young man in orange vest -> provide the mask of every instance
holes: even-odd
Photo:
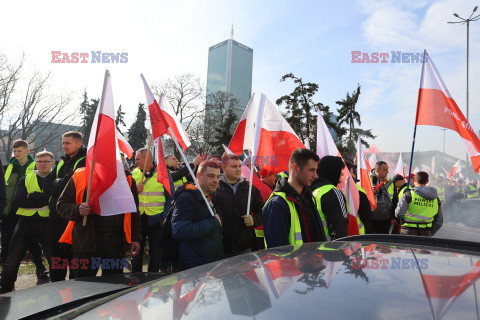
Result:
[[[140,247],[139,243],[141,239],[140,228],[140,217],[138,211],[130,213],[107,216],[92,214],[89,204],[85,202],[87,183],[85,177],[85,168],[77,169],[67,184],[57,203],[57,210],[60,215],[70,221],[60,241],[72,244],[73,257],[72,262],[70,278],[78,278],[88,276],[95,276],[99,267],[102,267],[102,275],[118,273],[122,273],[128,262],[124,258],[126,250],[130,248],[131,256],[137,255]],[[130,174],[126,170],[127,179],[138,208],[137,186]],[[52,257],[52,268],[58,267],[63,268],[63,264],[55,263]],[[86,227],[81,226],[84,216],[88,216]]]

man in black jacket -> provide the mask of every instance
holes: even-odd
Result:
[[[50,249],[52,257],[70,260],[72,257],[71,245],[58,242],[66,228],[68,221],[57,213],[56,205],[59,197],[76,169],[85,167],[87,148],[82,145],[83,137],[81,133],[74,131],[70,131],[62,134],[62,147],[65,153],[62,159],[52,171],[47,178],[46,184],[46,188],[53,189],[53,191],[49,206],[50,208],[49,223],[50,233]],[[51,269],[50,277],[52,282],[65,280],[67,271],[65,268]]]
[[[312,242],[324,241],[327,239],[312,194],[309,187],[317,177],[317,169],[319,158],[315,153],[307,149],[303,149],[299,148],[292,153],[289,163],[289,174],[288,178],[283,178],[279,180],[272,195],[265,205],[262,212],[262,216],[266,246],[268,248]]]
[[[341,191],[336,187],[338,184],[342,175],[342,171],[345,166],[344,162],[340,157],[330,156],[326,156],[321,159],[317,170],[318,178],[312,183],[311,188],[313,191],[317,205],[317,209],[322,212],[326,219],[328,231],[332,239],[336,239],[348,236],[348,212],[345,197]]]
[[[187,182],[193,182],[193,180],[189,173],[188,167],[184,164],[180,166],[180,161],[172,154],[168,154],[170,155],[165,156],[165,163],[174,183],[175,189],[176,190]],[[201,155],[197,155],[193,161],[193,163],[188,164],[193,171],[202,161]]]
[[[222,157],[222,169],[223,173],[220,179],[219,187],[214,195],[219,211],[223,226],[223,241],[225,257],[230,257],[234,255],[250,252],[255,240],[255,234],[253,228],[262,225],[261,215],[263,206],[263,201],[259,190],[252,185],[252,190],[250,211],[247,215],[247,210],[249,183],[241,176],[242,172],[241,169],[242,163],[238,156],[234,155],[226,155]]]

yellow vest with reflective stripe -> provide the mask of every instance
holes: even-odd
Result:
[[[155,174],[147,180],[144,179],[143,188],[143,192],[138,194],[139,202],[139,208],[140,214],[154,215],[159,214],[163,212],[166,200],[165,195],[165,190],[163,184],[157,181],[157,171]],[[138,168],[132,172],[132,176],[135,180],[138,185],[141,181],[142,175],[142,171]]]
[[[298,214],[296,210],[294,202],[287,199],[285,192],[273,192],[265,204],[274,196],[279,196],[283,198],[286,202],[289,208],[291,216],[291,224],[289,234],[289,245],[298,245],[303,244],[302,232]],[[267,244],[265,239],[265,248],[267,248]]]
[[[474,192],[467,195],[468,198],[474,198],[479,197],[479,191],[474,185],[468,184],[470,185],[467,185],[471,191],[475,191]]]
[[[443,203],[445,200],[445,187],[441,186],[437,188],[438,199],[439,198]]]
[[[11,173],[13,169],[13,164],[10,163],[7,167],[4,177],[5,179],[5,185],[8,186],[8,181],[10,177]],[[34,172],[35,166],[35,160],[28,165],[26,170],[25,175],[27,175]]]
[[[64,162],[62,159],[58,164],[56,170],[56,176],[58,179],[59,170],[60,172],[61,167],[63,167],[64,163]],[[73,171],[75,171],[77,166],[80,161],[86,158],[85,156],[80,158],[75,162],[73,169]]]
[[[17,215],[28,216],[33,216],[37,211],[39,215],[41,217],[48,217],[49,215],[49,209],[48,205],[47,205],[40,208],[24,208],[20,207],[17,211],[16,213]],[[27,175],[26,174],[25,181],[25,186],[29,195],[34,192],[43,192],[40,188],[38,184],[37,174],[35,172]]]
[[[416,228],[417,226],[420,228],[431,228],[435,216],[437,215],[439,207],[438,199],[424,199],[413,190],[411,190],[412,201],[410,202],[408,207],[407,212],[404,217],[405,222],[401,227],[405,227]]]
[[[336,187],[332,185],[324,185],[314,190],[313,195],[315,199],[317,207],[317,209],[319,213],[324,231],[327,238],[327,242],[331,240],[330,234],[328,228],[326,219],[321,206],[321,197],[328,192]]]
[[[176,181],[174,181],[174,187],[175,191],[180,187],[184,185],[186,183],[188,183],[188,179],[187,181],[186,177],[182,177],[182,178]],[[169,170],[167,170],[171,173],[173,171]]]

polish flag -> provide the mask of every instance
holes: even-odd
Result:
[[[260,166],[265,169],[277,173],[288,170],[288,162],[293,151],[299,148],[306,148],[291,127],[274,105],[268,99],[263,93],[258,106],[254,113],[250,110],[243,113],[247,116],[245,133],[243,141],[243,149],[252,150],[252,158],[255,159],[255,164]],[[237,153],[239,147],[236,142],[233,152]],[[253,103],[246,107],[252,109]],[[262,124],[257,126],[256,124]]]
[[[434,319],[441,319],[445,316],[449,309],[462,294],[466,291],[480,279],[480,261],[477,261],[467,273],[459,275],[423,275],[423,280],[422,282],[424,286],[426,296],[432,309]]]
[[[376,153],[372,153],[369,158],[368,161],[369,164],[371,168],[375,168],[376,164],[378,160],[377,159]]]
[[[129,185],[127,181],[121,160],[115,125],[115,112],[110,73],[106,70],[104,84],[101,101],[97,109],[90,134],[87,151],[87,155],[85,172],[87,184],[92,178],[89,203],[93,212],[105,216],[133,212],[137,210]],[[93,173],[90,178],[90,172],[93,165]]]
[[[166,112],[162,112],[159,105],[156,100],[155,100],[150,88],[142,74],[141,77],[143,81],[147,102],[149,108],[150,118],[152,130],[152,138],[155,139],[158,144],[157,153],[158,151],[157,176],[157,181],[161,183],[170,195],[172,195],[172,190],[174,190],[170,184],[169,174],[166,167],[165,158],[161,141],[161,136],[168,132],[168,128],[170,124],[165,117]],[[161,96],[161,102],[166,99],[164,96]],[[176,138],[176,133],[172,130],[175,136]]]
[[[399,156],[397,164],[395,171],[395,175],[397,175],[398,174],[403,176],[401,177],[405,177],[405,173],[403,163],[402,155],[403,154],[399,153]]]
[[[255,99],[253,94],[242,116],[228,147],[234,154],[239,155],[243,153],[244,138],[246,134],[247,120],[248,118],[253,119],[254,117],[254,105]]]
[[[119,148],[122,153],[126,154],[129,159],[132,158],[134,151],[133,149],[123,135],[117,130],[116,129],[116,133],[117,135]]]
[[[360,186],[364,189],[370,204],[372,211],[376,209],[377,205],[369,172],[367,168],[367,162],[365,161],[365,157],[362,144],[359,136],[357,144],[357,179],[359,180]]]
[[[349,205],[349,235],[358,235],[359,233],[357,221],[357,213],[359,206],[359,191],[346,165],[343,171],[343,177],[337,187],[339,189],[343,192]],[[318,116],[317,117],[317,155],[321,158],[328,155],[341,157],[341,156],[328,129],[321,113],[319,109],[317,109]],[[359,166],[358,162],[356,166]]]
[[[476,173],[480,173],[480,141],[474,130],[466,119],[449,92],[429,55],[425,49],[420,86],[418,97],[416,120],[415,125],[430,125],[450,129],[457,132],[462,139],[466,147],[467,152],[471,160],[472,166]]]
[[[453,166],[449,174],[448,175],[448,179],[454,178],[452,177],[455,175],[460,164],[460,160],[456,162]]]
[[[267,201],[272,192],[272,190],[263,182],[260,179],[256,174],[253,174],[253,186],[254,186],[259,190],[263,200],[265,202]],[[242,161],[242,176],[245,177],[247,182],[250,182],[250,170]],[[230,149],[223,144],[222,144],[227,154],[232,155],[234,154]]]

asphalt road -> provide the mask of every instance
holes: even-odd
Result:
[[[467,227],[460,224],[449,223],[445,223],[440,230],[436,233],[434,237],[441,238],[454,239],[472,241],[480,243],[480,229],[476,228]]]

